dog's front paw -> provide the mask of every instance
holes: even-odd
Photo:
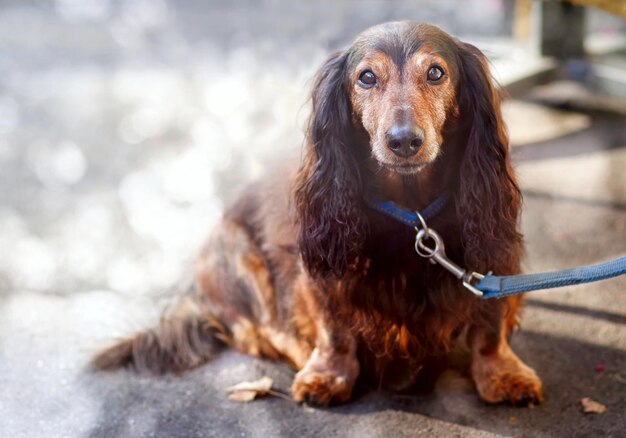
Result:
[[[330,372],[325,372],[310,370],[305,368],[297,374],[292,385],[292,392],[294,399],[298,402],[304,402],[310,405],[317,406],[327,406],[332,403],[344,403],[350,399],[352,392],[353,384],[344,376],[335,375]]]
[[[322,353],[316,348],[303,369],[296,374],[292,387],[292,393],[296,402],[303,402],[315,406],[326,406],[333,404],[347,402],[351,397],[353,388],[360,369],[359,363],[352,351],[341,354],[332,350]]]
[[[543,402],[542,385],[541,381],[533,369],[524,364],[520,359],[514,356],[485,358],[472,364],[472,375],[480,396],[484,401],[494,404],[504,402],[508,402],[516,406],[527,406]]]

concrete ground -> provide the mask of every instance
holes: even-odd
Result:
[[[225,387],[268,374],[286,392],[293,373],[283,365],[226,352],[207,365],[180,377],[146,377],[123,371],[95,376],[84,369],[89,357],[113,338],[153,325],[180,283],[202,240],[219,217],[222,207],[245,183],[263,171],[263,163],[287,148],[300,146],[309,78],[329,52],[346,43],[359,30],[378,21],[408,17],[438,23],[448,30],[474,40],[505,38],[510,15],[500,2],[475,2],[487,10],[469,7],[461,13],[447,0],[432,2],[419,11],[412,2],[237,2],[193,2],[60,0],[55,2],[3,1],[0,6],[0,256],[0,437],[252,437],[557,436],[626,436],[626,277],[594,284],[529,294],[521,331],[511,341],[515,350],[544,380],[546,401],[532,410],[481,404],[468,380],[457,372],[447,372],[429,392],[397,394],[361,390],[354,402],[330,409],[313,409],[274,397],[243,405],[227,401]],[[604,261],[626,253],[626,132],[624,115],[553,110],[515,101],[505,109],[515,145],[513,154],[526,199],[522,225],[527,242],[526,273]],[[587,396],[607,406],[605,414],[582,414],[579,399]],[[608,19],[604,31],[615,24]]]

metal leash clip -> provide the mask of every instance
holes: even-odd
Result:
[[[446,256],[445,251],[444,243],[440,235],[434,230],[428,227],[420,214],[416,212],[417,216],[421,222],[422,228],[415,227],[416,231],[415,250],[419,256],[429,259],[431,263],[438,264],[453,274],[457,279],[462,280],[463,286],[477,296],[482,297],[483,293],[472,284],[473,281],[483,279],[484,275],[474,272],[469,272],[457,265]],[[434,242],[434,247],[428,247],[424,242],[430,239]]]

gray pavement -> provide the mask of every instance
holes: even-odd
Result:
[[[300,146],[309,78],[327,55],[368,25],[387,19],[412,18],[438,23],[451,32],[478,41],[506,38],[511,14],[500,2],[474,2],[460,12],[453,1],[423,2],[428,8],[416,8],[414,2],[200,2],[60,0],[56,1],[0,1],[0,249],[0,437],[158,437],[313,436],[317,437],[504,436],[626,436],[626,279],[529,294],[521,331],[513,339],[514,350],[544,378],[546,403],[530,410],[482,404],[464,375],[452,369],[441,377],[433,390],[401,395],[362,390],[353,403],[330,409],[313,409],[275,398],[242,405],[227,401],[225,387],[269,374],[280,389],[287,390],[293,373],[283,365],[225,352],[216,360],[184,376],[148,377],[127,372],[93,375],[84,369],[89,356],[112,339],[154,324],[187,272],[189,264],[223,207],[245,183],[264,171],[264,163],[282,151]],[[532,137],[533,144],[524,143],[539,120],[525,109],[508,114],[515,142],[514,157],[525,195],[523,227],[527,243],[526,272],[536,272],[605,260],[626,253],[626,126],[622,115],[551,113],[550,123],[568,127],[563,132],[540,128],[545,138]],[[587,396],[609,407],[602,415],[582,414],[579,400]],[[603,30],[619,29],[619,22],[602,21]]]

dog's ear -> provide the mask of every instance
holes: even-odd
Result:
[[[356,259],[366,233],[366,223],[363,216],[362,185],[359,169],[354,153],[354,128],[352,123],[351,106],[346,86],[347,77],[346,66],[348,55],[345,51],[333,55],[317,73],[312,94],[312,113],[309,121],[305,156],[297,178],[295,190],[295,204],[300,224],[299,245],[305,266],[312,275],[327,276],[331,273],[339,278]]]
[[[457,202],[457,211],[463,225],[462,239],[465,251],[465,261],[467,268],[481,272],[492,270],[499,275],[511,274],[518,270],[521,253],[521,235],[518,231],[518,222],[521,205],[521,196],[510,161],[508,140],[501,113],[499,91],[494,84],[485,56],[471,44],[459,43],[460,53],[461,79],[459,89],[460,120],[469,120],[467,141],[460,169],[460,183]]]

